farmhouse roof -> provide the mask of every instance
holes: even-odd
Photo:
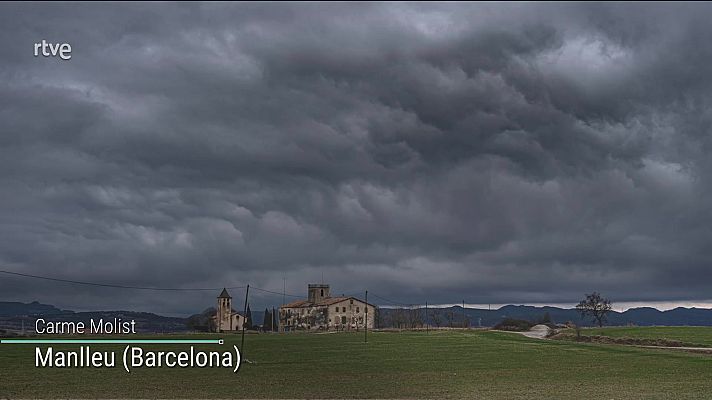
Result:
[[[311,302],[307,300],[298,300],[284,305],[281,307],[288,308],[298,308],[320,306],[327,306],[342,302],[343,301],[351,299],[373,306],[373,305],[365,302],[359,299],[352,296],[347,297],[333,297],[325,298],[317,302]]]

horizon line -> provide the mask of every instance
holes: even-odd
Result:
[[[712,309],[712,300],[702,300],[700,301],[652,301],[648,302],[640,301],[628,301],[612,303],[613,307],[612,310],[618,312],[624,312],[631,309],[642,308],[652,308],[662,312],[680,308]],[[552,307],[566,309],[574,309],[577,303],[518,302],[506,303],[470,303],[464,302],[465,308],[474,309],[490,309],[494,311],[506,306]],[[441,303],[439,304],[428,304],[428,308],[445,308],[458,306],[462,307],[463,303]],[[407,305],[387,305],[378,307],[383,308],[392,309],[399,308],[408,308]],[[413,304],[413,307],[424,308],[424,304]]]
[[[623,312],[637,308],[652,308],[662,312],[680,308],[712,309],[712,300],[700,300],[698,301],[653,301],[649,302],[637,301],[620,302],[614,303],[612,310],[618,312]],[[503,307],[510,306],[553,307],[565,309],[574,309],[577,303],[533,302],[491,303],[469,303],[465,302],[465,308],[495,311]],[[172,318],[186,318],[197,313],[172,312],[150,311],[143,309],[136,309],[132,310],[124,309],[86,309],[71,307],[75,309],[66,309],[50,304],[46,304],[71,313],[116,312],[134,312],[149,313],[160,316]],[[378,308],[388,309],[407,308],[411,307],[416,308],[425,308],[425,303],[417,304],[390,305],[379,305]],[[462,307],[463,303],[438,303],[436,304],[428,304],[428,308],[445,308],[457,306]],[[35,300],[28,303],[17,302],[24,304],[29,304],[36,302],[40,304],[45,304]],[[56,314],[32,314],[35,315],[50,316]],[[252,312],[263,312],[258,309]]]

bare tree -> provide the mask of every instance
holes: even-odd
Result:
[[[409,306],[403,310],[405,318],[405,325],[406,329],[410,329],[414,328],[415,324],[413,310],[413,306]]]
[[[586,294],[586,298],[579,303],[576,307],[583,317],[589,316],[593,317],[593,321],[601,328],[606,320],[606,315],[610,312],[612,308],[610,300],[603,298],[597,291],[590,294]]]
[[[433,322],[438,328],[441,326],[442,320],[441,310],[438,308],[433,308],[431,312],[431,317]]]
[[[445,315],[446,319],[450,328],[452,328],[455,320],[456,319],[455,312],[451,310],[450,310],[445,313]]]
[[[395,328],[403,328],[403,326],[407,323],[406,318],[406,316],[403,309],[401,308],[396,308],[391,311],[391,316],[392,326]]]
[[[421,311],[419,307],[413,308],[412,309],[412,305],[409,313],[410,315],[409,320],[410,318],[410,328],[412,329],[419,328],[423,326],[422,313],[419,311]]]
[[[217,332],[217,326],[215,320],[214,320],[211,318],[210,317],[207,321],[207,326],[208,332]]]

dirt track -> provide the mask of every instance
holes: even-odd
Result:
[[[534,325],[529,331],[523,332],[519,332],[525,336],[532,338],[542,339],[546,338],[549,333],[550,329],[550,328],[545,325]]]
[[[708,347],[697,347],[675,346],[654,346],[646,345],[624,344],[620,344],[620,345],[637,347],[654,349],[675,350],[693,352],[708,353],[706,354],[712,353],[712,348]],[[519,333],[529,338],[546,339],[551,329],[545,325],[535,325],[528,331]]]

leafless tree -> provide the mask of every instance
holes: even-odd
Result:
[[[431,317],[434,324],[439,328],[441,325],[442,321],[442,317],[441,310],[438,308],[433,308],[431,312]]]
[[[406,322],[406,317],[403,309],[401,308],[396,308],[391,311],[391,316],[392,326],[395,328],[403,328],[407,321]]]
[[[610,300],[602,297],[600,293],[594,292],[590,294],[586,294],[586,298],[579,303],[576,307],[583,317],[589,316],[593,317],[593,321],[601,328],[606,320],[606,315],[610,312],[612,308]]]
[[[405,324],[406,328],[411,329],[413,328],[415,323],[414,320],[413,310],[412,306],[407,307],[409,308],[403,310],[405,318]]]
[[[453,310],[450,310],[445,313],[445,315],[446,319],[450,328],[452,328],[456,318],[455,313]]]
[[[423,325],[422,316],[419,307],[411,307],[409,311],[410,328],[412,329],[422,327]]]

